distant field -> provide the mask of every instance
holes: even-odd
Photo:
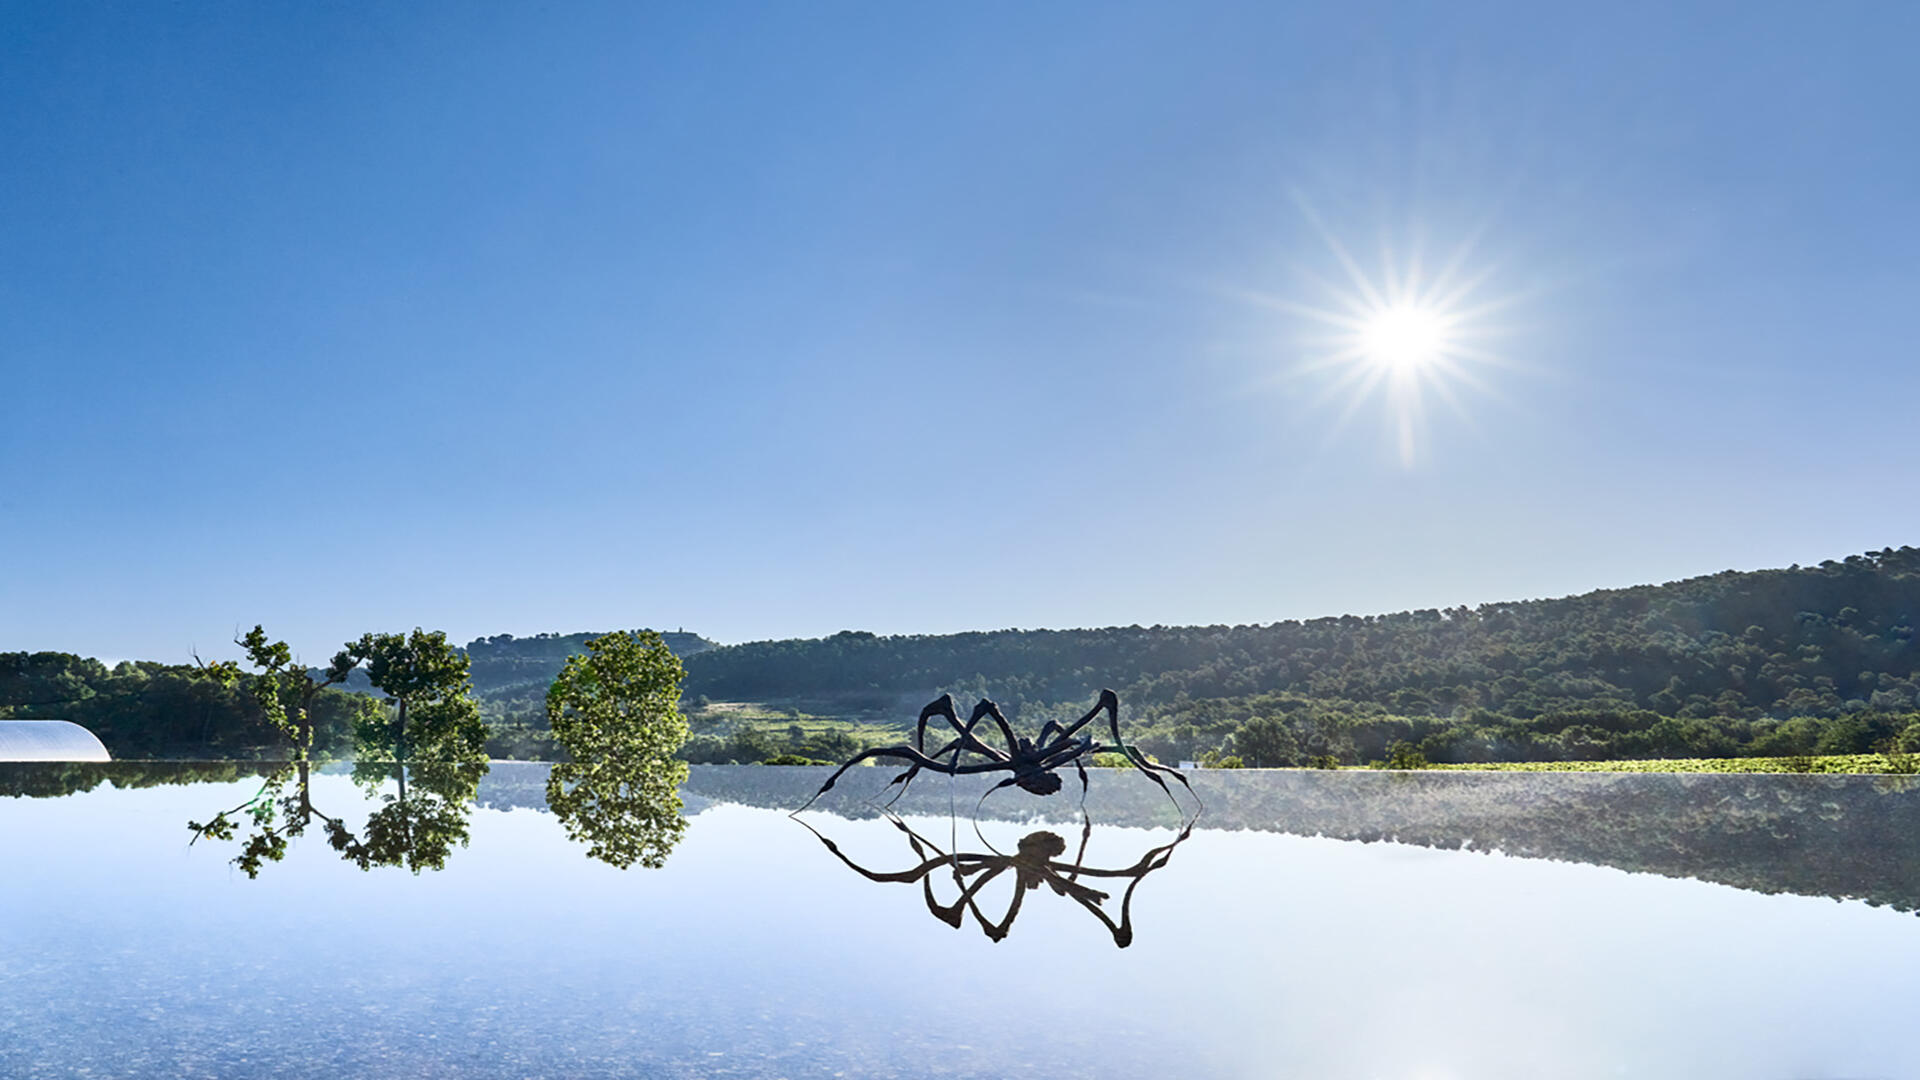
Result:
[[[1892,754],[1858,754],[1802,757],[1754,757],[1698,759],[1626,760],[1588,762],[1538,762],[1429,765],[1430,769],[1462,771],[1689,773],[1815,773],[1838,774],[1909,774],[1920,772],[1920,755]]]
[[[912,732],[912,719],[903,722],[896,719],[887,722],[813,714],[798,709],[759,703],[727,702],[684,710],[694,732],[728,733],[748,725],[784,733],[795,727],[802,729],[808,737],[833,732],[846,734],[864,742],[896,743],[903,732]]]

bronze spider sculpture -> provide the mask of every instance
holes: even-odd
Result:
[[[1161,773],[1173,777],[1200,804],[1199,798],[1180,771],[1151,761],[1120,737],[1117,694],[1103,688],[1094,707],[1077,720],[1064,726],[1051,720],[1041,727],[1037,739],[1018,738],[994,701],[981,699],[965,725],[959,721],[952,696],[947,693],[925,707],[919,716],[914,745],[871,748],[854,756],[833,773],[801,810],[827,792],[850,769],[868,759],[894,759],[908,764],[887,786],[900,786],[896,801],[922,769],[953,776],[1006,772],[1011,773],[981,796],[981,804],[993,792],[1013,784],[1040,796],[1055,794],[1064,786],[1057,771],[1070,763],[1077,769],[1084,801],[1088,783],[1086,761],[1097,753],[1118,752],[1162,789],[1179,806]],[[944,719],[955,731],[955,736],[929,754],[926,749],[927,723],[935,717]],[[988,718],[993,719],[1008,747],[1004,752],[975,736],[975,730]],[[1104,711],[1112,737],[1112,745],[1097,743],[1092,734],[1081,734]],[[984,759],[962,763],[963,753]]]
[[[1103,925],[1119,949],[1132,944],[1131,902],[1135,891],[1147,875],[1166,866],[1174,849],[1190,837],[1193,823],[1189,821],[1172,842],[1150,849],[1129,867],[1109,869],[1086,865],[1086,851],[1093,827],[1085,817],[1078,855],[1070,862],[1062,860],[1067,841],[1052,831],[1035,831],[1019,840],[1017,854],[959,852],[947,853],[890,812],[885,816],[906,838],[919,863],[906,870],[888,872],[871,870],[848,857],[832,840],[806,825],[837,859],[870,881],[922,885],[923,900],[931,915],[959,930],[970,913],[983,934],[996,943],[1006,938],[1027,894],[1044,884],[1054,893],[1072,900]],[[980,897],[991,881],[1011,873],[1015,885],[1005,913],[995,920],[980,908]],[[1125,880],[1117,921],[1104,905],[1111,895],[1084,882],[1088,878],[1115,884]],[[948,905],[936,899],[933,879],[942,868],[949,870],[959,895]]]

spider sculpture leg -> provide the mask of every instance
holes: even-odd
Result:
[[[1129,883],[1122,896],[1120,921],[1116,923],[1099,904],[1107,894],[1093,893],[1100,899],[1091,901],[1077,894],[1070,894],[1081,906],[1107,927],[1117,947],[1126,948],[1132,943],[1134,932],[1131,923],[1131,901],[1135,891],[1147,875],[1167,865],[1173,850],[1190,837],[1192,828],[1190,823],[1171,843],[1149,851],[1131,867],[1123,870],[1106,870],[1077,864],[1063,869],[1071,870],[1073,878],[1080,876],[1129,879]]]
[[[1079,755],[1103,752],[1119,752],[1165,791],[1178,808],[1178,802],[1160,773],[1168,774],[1181,783],[1195,799],[1196,805],[1204,811],[1204,805],[1180,770],[1149,761],[1136,747],[1124,742],[1119,733],[1118,720],[1118,696],[1110,689],[1102,689],[1094,707],[1073,723],[1062,727],[1050,720],[1041,730],[1041,742],[1046,745],[1042,767],[1053,768],[1072,760],[1079,766]],[[1102,713],[1106,713],[1114,741],[1114,746],[1096,746],[1089,743],[1077,743],[1073,738]],[[1058,731],[1055,741],[1047,745],[1048,734]]]
[[[802,825],[815,835],[836,858],[853,870],[872,881],[886,883],[921,883],[928,910],[942,921],[957,929],[964,922],[963,899],[950,906],[939,904],[932,891],[931,873],[942,867],[951,865],[956,857],[945,854],[929,842],[925,842],[898,818],[888,815],[895,826],[907,835],[910,846],[921,862],[912,868],[903,871],[881,872],[867,869],[846,856],[834,842],[802,821]],[[926,855],[929,848],[934,852],[933,856]]]
[[[1125,754],[1128,760],[1155,782],[1178,805],[1164,779],[1158,774],[1163,773],[1178,781],[1194,799],[1200,810],[1204,812],[1204,804],[1180,770],[1150,761],[1134,746],[1125,742],[1120,735],[1118,719],[1118,698],[1111,690],[1103,690],[1094,709],[1073,726],[1075,731],[1101,711],[1107,712],[1110,729],[1115,745],[1111,747],[1095,747],[1091,752],[1114,750]]]
[[[925,754],[925,738],[928,720],[936,716],[943,717],[958,735],[928,756],[937,762],[951,756],[950,765],[958,766],[961,752],[965,750],[994,760],[1005,761],[1006,756],[978,739],[973,732],[984,718],[991,716],[998,721],[1004,733],[1011,739],[1011,730],[993,702],[982,700],[964,726],[959,722],[951,694],[944,694],[921,711],[916,732],[916,749]],[[899,785],[900,790],[883,805],[890,806],[904,794],[907,786],[921,769],[920,764],[915,763],[889,781],[888,787]]]
[[[909,746],[872,748],[857,754],[836,770],[809,800],[793,813],[803,811],[834,786],[837,781],[846,771],[869,759],[894,758],[906,761],[916,769],[922,768],[949,775],[969,775],[992,771],[1006,767],[1004,762],[991,762],[967,765],[955,765],[935,760]]]

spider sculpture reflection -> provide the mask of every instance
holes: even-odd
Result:
[[[952,695],[946,693],[923,709],[919,717],[914,744],[868,749],[851,758],[828,778],[802,810],[826,793],[847,770],[869,759],[891,759],[906,762],[908,767],[887,784],[900,786],[896,801],[922,769],[951,776],[1006,772],[1012,773],[981,796],[981,802],[994,791],[1014,784],[1038,796],[1053,795],[1064,786],[1056,771],[1070,763],[1076,768],[1085,798],[1088,781],[1085,762],[1095,753],[1118,752],[1179,804],[1161,774],[1173,777],[1200,803],[1185,777],[1178,770],[1151,761],[1120,737],[1117,695],[1111,690],[1102,690],[1094,707],[1077,720],[1064,726],[1051,720],[1041,727],[1037,740],[1017,737],[994,701],[982,699],[964,725],[958,719]],[[926,752],[927,723],[935,717],[943,718],[957,734],[931,753]],[[989,717],[996,723],[1008,747],[1004,752],[984,742],[973,733]],[[1102,744],[1081,731],[1105,712],[1113,744]],[[962,753],[986,759],[962,764]]]
[[[1006,938],[1027,894],[1043,885],[1078,904],[1105,927],[1119,949],[1132,944],[1131,901],[1135,890],[1147,875],[1167,865],[1173,850],[1191,836],[1191,820],[1171,843],[1152,848],[1127,868],[1109,869],[1086,866],[1086,851],[1092,822],[1085,818],[1078,854],[1072,862],[1061,861],[1067,842],[1054,831],[1035,831],[1020,839],[1016,854],[955,852],[949,855],[889,811],[886,818],[905,835],[914,854],[922,861],[907,870],[888,872],[870,870],[851,859],[831,840],[807,825],[835,857],[869,880],[886,883],[921,884],[925,905],[936,918],[959,930],[970,913],[984,935],[996,943]],[[991,882],[1010,872],[1013,876],[1012,896],[1004,915],[991,919],[980,907],[980,896]],[[1086,883],[1083,878],[1128,882],[1121,898],[1118,922],[1103,905],[1111,895]],[[950,869],[959,896],[949,904],[941,904],[935,895],[934,879],[941,868]]]

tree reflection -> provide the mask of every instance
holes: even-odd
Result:
[[[254,796],[236,807],[218,812],[205,823],[189,821],[188,828],[195,834],[190,844],[202,839],[233,841],[242,821],[251,822],[251,829],[233,863],[251,878],[257,878],[263,863],[283,861],[291,838],[301,837],[316,818],[327,829],[330,841],[347,830],[340,820],[317,811],[312,800],[310,762],[303,760],[284,765],[269,775]]]
[[[946,852],[889,811],[885,817],[902,835],[920,863],[902,871],[877,871],[865,867],[841,851],[838,845],[805,821],[796,817],[843,863],[870,881],[921,885],[924,903],[933,916],[958,930],[970,915],[984,935],[996,943],[1006,938],[1028,895],[1044,884],[1055,894],[1068,898],[1105,926],[1116,946],[1124,949],[1132,943],[1131,903],[1136,889],[1149,874],[1166,866],[1174,849],[1189,838],[1194,823],[1189,819],[1172,842],[1148,850],[1134,864],[1116,869],[1086,865],[1086,850],[1092,834],[1092,821],[1084,817],[1078,852],[1071,862],[1060,860],[1068,844],[1059,834],[1046,830],[1033,831],[1019,841],[1016,853]],[[989,883],[1011,873],[1014,890],[1005,912],[991,919],[979,901]],[[941,903],[936,894],[934,880],[950,877],[957,894],[950,903]],[[1117,922],[1106,905],[1114,887],[1124,880]],[[1113,884],[1103,891],[1083,879]]]
[[[659,869],[686,831],[678,790],[685,768],[663,770],[653,764],[608,756],[597,760],[560,763],[551,766],[546,787],[547,803],[571,839],[588,844],[588,856],[625,870],[637,863],[649,869]]]
[[[188,822],[195,843],[201,839],[233,841],[245,830],[239,854],[231,861],[250,878],[256,878],[265,863],[283,861],[291,842],[318,824],[332,849],[363,870],[389,866],[403,867],[414,872],[443,869],[454,845],[465,846],[469,837],[468,825],[479,783],[488,770],[484,763],[426,762],[422,763],[362,762],[353,766],[352,782],[381,803],[357,832],[343,819],[323,812],[314,802],[311,763],[296,760],[272,772],[252,799],[218,813],[206,822]]]
[[[202,823],[188,822],[195,839],[233,840],[244,826],[250,830],[233,863],[254,879],[264,863],[283,860],[290,842],[318,822],[324,829],[329,846],[365,871],[377,866],[402,866],[414,872],[443,868],[454,844],[467,844],[469,819],[481,777],[486,774],[485,730],[472,697],[466,656],[447,642],[444,633],[368,634],[340,651],[321,682],[295,664],[285,642],[269,644],[259,627],[242,640],[257,668],[255,691],[270,722],[295,737],[294,759],[271,774],[253,798]],[[364,664],[373,687],[386,695],[386,708],[365,713],[355,725],[356,758],[352,782],[381,804],[358,832],[314,806],[309,755],[312,733],[306,707],[320,688],[344,681],[349,672]],[[225,677],[238,677],[238,666],[230,663],[216,668]],[[291,715],[285,705],[289,699],[298,706]]]
[[[426,762],[406,764],[398,763],[362,762],[355,765],[352,780],[372,797],[378,796],[384,804],[369,817],[360,834],[328,837],[343,857],[365,870],[378,866],[402,866],[417,874],[423,869],[442,870],[454,845],[466,846],[469,838],[469,821],[481,778],[489,771],[485,763]],[[382,790],[390,780],[396,785],[391,793]]]

